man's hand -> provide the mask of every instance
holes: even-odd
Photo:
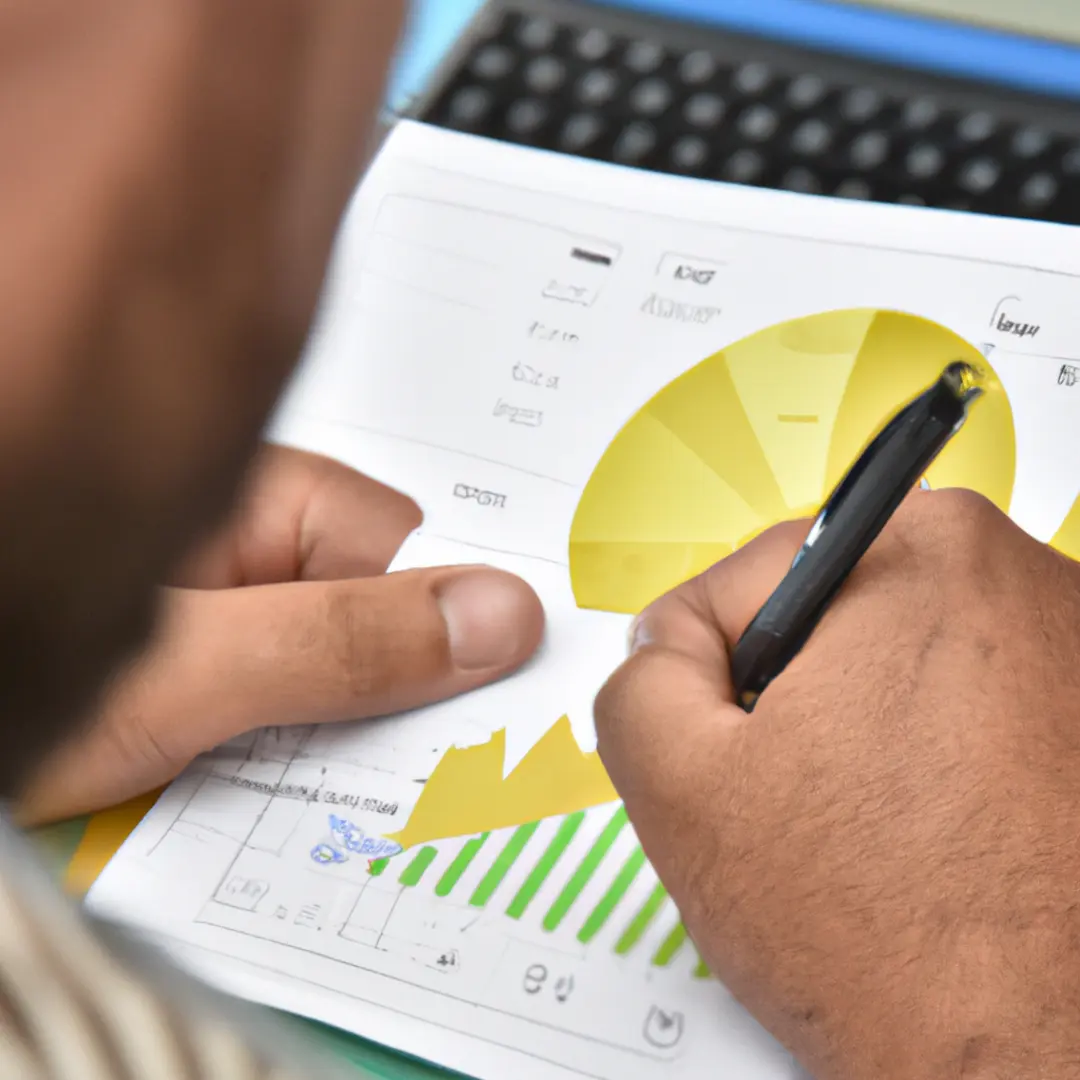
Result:
[[[365,718],[412,707],[463,692],[505,675],[530,657],[542,634],[543,614],[537,597],[523,581],[497,570],[459,567],[384,574],[402,541],[420,522],[420,510],[406,497],[335,462],[292,450],[268,448],[258,463],[244,503],[232,524],[182,570],[164,605],[164,616],[148,653],[116,679],[98,720],[50,759],[23,800],[22,816],[28,823],[53,819],[116,803],[170,780],[200,752],[259,726]]]
[[[649,856],[683,913],[689,930],[716,974],[819,1080],[891,1080],[936,1077],[1047,1078],[1080,1075],[1080,567],[1028,537],[989,504],[967,492],[914,493],[860,565],[801,653],[747,716],[734,705],[727,654],[787,569],[807,530],[803,524],[778,527],[648,609],[637,625],[635,652],[602,692],[596,706],[600,751]]]

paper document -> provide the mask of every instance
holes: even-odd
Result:
[[[1080,557],[1080,242],[1074,229],[752,190],[644,173],[504,145],[403,122],[388,139],[345,222],[311,349],[272,426],[274,439],[334,456],[414,496],[426,514],[395,566],[487,562],[522,575],[538,590],[549,616],[542,652],[522,673],[457,701],[366,725],[260,731],[203,758],[176,782],[123,848],[88,897],[94,910],[141,926],[202,976],[241,995],[336,1025],[485,1080],[719,1078],[774,1080],[800,1075],[790,1056],[766,1035],[707,970],[643,853],[594,748],[592,696],[623,657],[631,615],[656,596],[720,558],[773,522],[813,511],[877,426],[958,357],[984,366],[991,389],[927,477],[928,484],[980,489],[1034,535]]]

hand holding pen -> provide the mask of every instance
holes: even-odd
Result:
[[[972,405],[981,396],[980,373],[966,362],[956,362],[947,367],[938,381],[899,412],[871,442],[825,503],[787,574],[739,639],[731,658],[732,676],[739,704],[749,713],[760,695],[802,648],[846,579],[910,491],[918,483],[929,466],[964,423]]]

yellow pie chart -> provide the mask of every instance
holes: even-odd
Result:
[[[900,407],[927,388],[951,361],[965,360],[983,372],[986,394],[974,407],[967,422],[927,472],[932,488],[964,487],[979,491],[1007,513],[1012,499],[1016,454],[1013,414],[1004,389],[986,359],[974,346],[939,324],[911,314],[877,309],[854,309],[808,316],[763,330],[707,358],[662,389],[621,429],[594,469],[576,509],[569,544],[570,575],[577,605],[584,608],[635,615],[661,594],[702,571],[775,523],[815,512],[864,447]]]

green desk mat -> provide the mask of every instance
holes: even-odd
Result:
[[[322,1050],[355,1067],[357,1075],[383,1080],[452,1080],[459,1075],[388,1049],[365,1039],[316,1022],[288,1016],[287,1021],[295,1026],[301,1041],[308,1039]],[[88,819],[81,818],[34,830],[33,837],[44,857],[58,875],[62,876],[82,838]]]

